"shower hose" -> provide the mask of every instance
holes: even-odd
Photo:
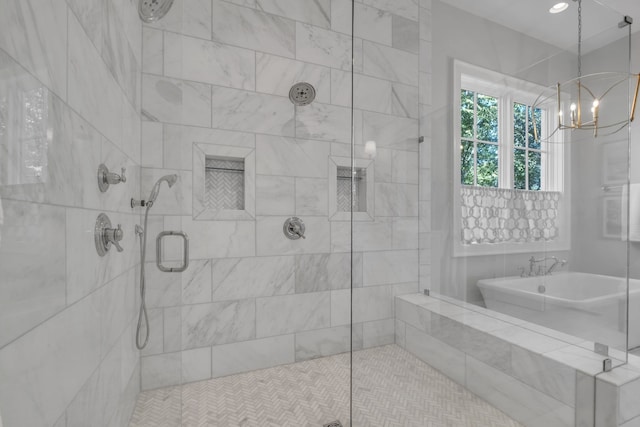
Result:
[[[148,216],[149,210],[152,206],[152,202],[148,202],[146,205],[143,227],[139,233],[140,235],[140,253],[141,257],[140,276],[140,306],[136,334],[136,347],[140,350],[146,347],[149,339],[149,323],[146,304],[146,291],[145,272],[146,252],[147,230]],[[142,338],[142,332],[143,326],[145,331]]]

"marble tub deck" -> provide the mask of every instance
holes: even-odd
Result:
[[[338,355],[173,387],[144,392],[140,395],[129,427],[217,426],[222,427],[283,427],[317,427],[338,419],[345,427],[349,425],[349,398],[350,356],[346,353]],[[396,345],[390,345],[353,352],[353,406],[354,426],[363,427],[487,426],[498,427],[516,427],[521,425],[497,409]]]

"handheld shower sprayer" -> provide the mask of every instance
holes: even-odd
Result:
[[[132,208],[140,206],[141,207],[152,207],[159,194],[160,188],[162,182],[166,182],[170,189],[178,180],[178,175],[174,174],[169,175],[165,175],[158,179],[152,188],[149,196],[147,200],[141,200],[131,199],[131,206]]]

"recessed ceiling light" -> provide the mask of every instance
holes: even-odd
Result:
[[[561,2],[556,4],[549,9],[549,12],[553,14],[559,13],[567,9],[568,7],[568,3],[566,2]]]

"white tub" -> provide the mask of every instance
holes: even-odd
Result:
[[[617,277],[574,272],[563,272],[547,276],[529,277],[509,277],[479,280],[477,284],[482,294],[487,308],[566,333],[619,348],[623,348],[625,344],[626,326],[626,279]],[[640,316],[635,310],[630,310],[630,347],[640,346],[640,338],[637,327]],[[640,280],[629,280],[631,308],[640,308]]]

